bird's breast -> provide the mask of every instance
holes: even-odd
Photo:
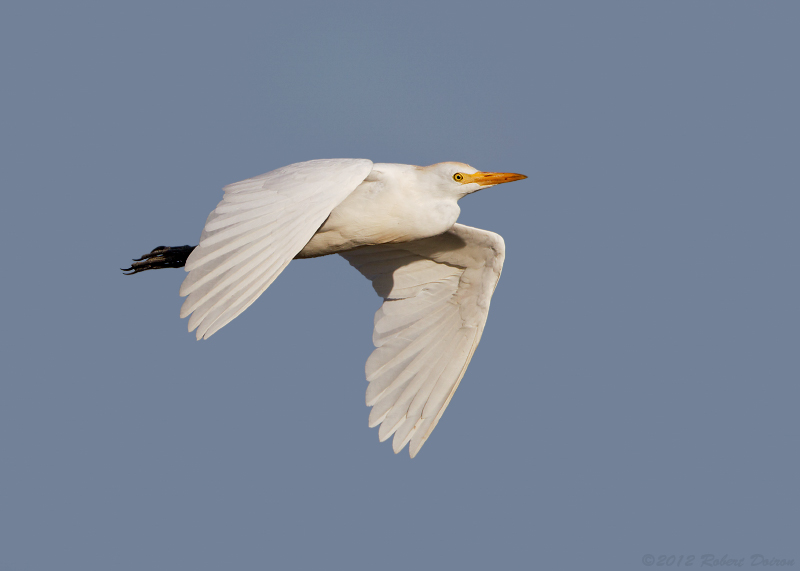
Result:
[[[361,246],[412,241],[441,234],[450,229],[457,220],[460,213],[456,198],[447,196],[432,196],[424,192],[388,187],[381,181],[363,183],[330,213],[328,218],[298,255],[298,258],[315,257],[353,249]]]

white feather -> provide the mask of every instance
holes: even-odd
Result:
[[[233,319],[254,301],[274,280],[286,266],[304,247],[330,214],[366,177],[372,169],[372,162],[364,159],[332,159],[298,163],[226,187],[223,199],[208,219],[199,243],[186,262],[187,277],[181,287],[181,296],[188,296],[181,311],[182,318],[196,312],[189,321],[189,331],[196,329],[198,338],[207,338]]]
[[[365,369],[369,383],[366,396],[368,406],[372,406],[369,426],[380,424],[379,438],[382,442],[394,433],[393,450],[397,452],[410,442],[409,455],[415,456],[429,436],[447,406],[464,373],[481,336],[488,314],[489,302],[500,276],[504,255],[503,239],[493,233],[457,224],[446,234],[411,242],[370,246],[340,254],[372,281],[375,288],[385,299],[375,316],[373,341],[376,348],[367,361]]]

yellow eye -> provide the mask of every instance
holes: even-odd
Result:
[[[460,182],[464,179],[464,175],[460,173],[457,173],[453,175],[453,179],[458,182]]]

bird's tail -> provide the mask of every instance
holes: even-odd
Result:
[[[130,267],[122,269],[126,276],[152,269],[173,268],[177,268],[185,266],[186,261],[189,256],[196,246],[183,245],[185,246],[171,247],[161,246],[157,247],[147,254],[139,258],[134,259]]]

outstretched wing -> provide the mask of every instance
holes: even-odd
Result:
[[[199,244],[188,258],[184,269],[189,272],[180,289],[180,296],[188,296],[181,309],[181,317],[191,316],[188,323],[189,332],[197,328],[197,339],[207,338],[240,314],[270,285],[325,221],[331,211],[347,197],[366,177],[372,169],[372,162],[365,159],[325,159],[293,164],[262,175],[226,186],[223,199],[207,219]]]
[[[439,236],[411,242],[364,247],[340,254],[369,279],[384,302],[375,315],[373,342],[376,347],[366,363],[367,388],[366,405],[373,407],[369,419],[370,428],[380,424],[379,437],[382,442],[394,433],[393,448],[397,454],[408,442],[410,457],[414,457],[430,435],[450,401],[480,340],[489,310],[490,300],[500,276],[504,258],[504,242],[498,234],[455,223],[451,230]]]

